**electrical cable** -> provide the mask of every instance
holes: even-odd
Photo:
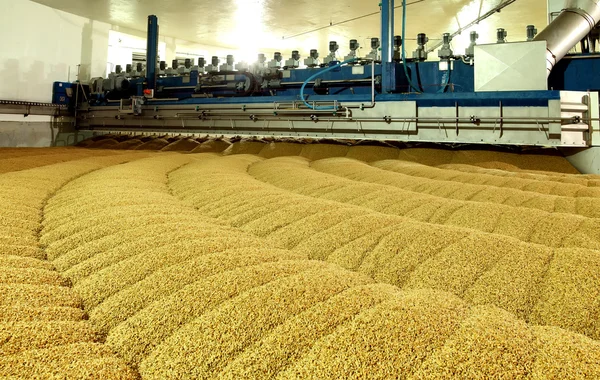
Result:
[[[483,15],[481,15],[476,19],[461,27],[458,30],[451,34],[451,38],[461,34],[464,31],[486,19],[498,13],[503,9],[516,2],[518,0],[507,0],[502,2],[492,9]],[[442,41],[434,45],[430,45],[430,46],[427,52],[430,53],[434,51],[442,45]]]
[[[382,12],[374,12],[360,16],[339,22],[335,23],[330,23],[329,25],[321,27],[293,35],[289,36],[283,36],[282,39],[285,40],[301,36],[319,31],[325,29],[335,26],[341,25],[350,22],[359,20],[365,18],[380,14]],[[416,0],[406,5],[412,5],[426,1],[427,0]],[[397,9],[403,6],[397,6],[393,9]]]
[[[442,82],[442,86],[440,90],[438,90],[438,93],[445,93],[446,90],[449,84],[450,78],[450,70],[445,70],[447,71],[444,71]],[[450,65],[450,62],[448,62],[448,65]],[[444,82],[445,80],[445,84]]]
[[[311,76],[303,83],[301,87],[300,94],[301,99],[305,105],[309,108],[313,110],[333,110],[337,109],[333,106],[314,106],[308,103],[305,98],[304,91],[308,83],[314,80],[318,77],[328,72],[336,69],[346,64],[352,63],[357,61],[357,58],[353,58],[344,61],[320,71]]]

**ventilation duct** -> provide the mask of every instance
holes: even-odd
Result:
[[[550,25],[535,37],[534,41],[547,41],[547,65],[548,75],[559,61],[575,46],[590,33],[595,26],[600,20],[600,0],[567,0],[566,7],[556,19],[550,23]]]

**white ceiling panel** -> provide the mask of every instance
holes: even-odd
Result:
[[[379,11],[378,0],[159,0],[34,0],[39,3],[88,18],[123,27],[144,31],[148,14],[158,14],[161,34],[193,42],[226,47],[234,51],[255,52],[281,50],[286,57],[291,50],[300,50],[304,57],[311,48],[317,48],[325,56],[329,40],[337,40],[341,48],[341,54],[346,54],[349,39],[357,39],[365,49],[369,49],[369,38],[379,36],[380,22],[378,15],[359,17]],[[496,6],[502,0],[418,0],[415,4],[408,6],[407,37],[407,51],[415,49],[414,37],[421,32],[428,34],[432,42],[439,40],[442,33],[454,31]],[[473,28],[480,34],[481,43],[495,42],[495,29],[501,27],[508,30],[508,41],[524,41],[526,24],[535,24],[540,31],[546,24],[546,0],[518,0],[513,4]],[[456,53],[462,53],[469,42],[468,30],[452,42]],[[396,9],[396,34],[400,34],[402,9]],[[354,21],[343,21],[360,18]]]

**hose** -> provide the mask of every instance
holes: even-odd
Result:
[[[348,64],[357,61],[357,58],[352,58],[339,63],[333,66],[327,68],[316,73],[307,79],[302,85],[300,92],[300,96],[304,104],[309,108],[313,110],[334,110],[337,108],[334,106],[314,106],[309,104],[306,100],[304,93],[305,88],[309,82],[313,81],[318,77],[328,72],[336,69],[344,65],[344,64]]]
[[[438,90],[438,93],[444,93],[446,90],[449,84],[450,78],[450,70],[445,70],[442,76],[442,86],[440,90]]]
[[[402,60],[404,71],[411,89],[417,92],[422,92],[414,85],[408,72],[406,58],[405,48],[405,44],[402,42],[401,48]],[[403,12],[402,17],[402,37],[405,38],[407,13],[406,10],[407,4],[406,0],[402,0],[402,8]]]

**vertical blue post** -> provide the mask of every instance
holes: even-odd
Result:
[[[152,90],[156,89],[157,69],[158,53],[159,31],[158,18],[154,15],[150,15],[148,18],[147,41],[146,71],[147,85],[147,89]]]
[[[381,0],[381,23],[382,35],[381,39],[382,61],[383,63],[392,62],[393,52],[394,21],[394,0]]]
[[[383,93],[389,93],[395,90],[395,78],[393,64],[393,49],[394,27],[394,0],[381,0],[381,33],[382,69],[382,86]]]

